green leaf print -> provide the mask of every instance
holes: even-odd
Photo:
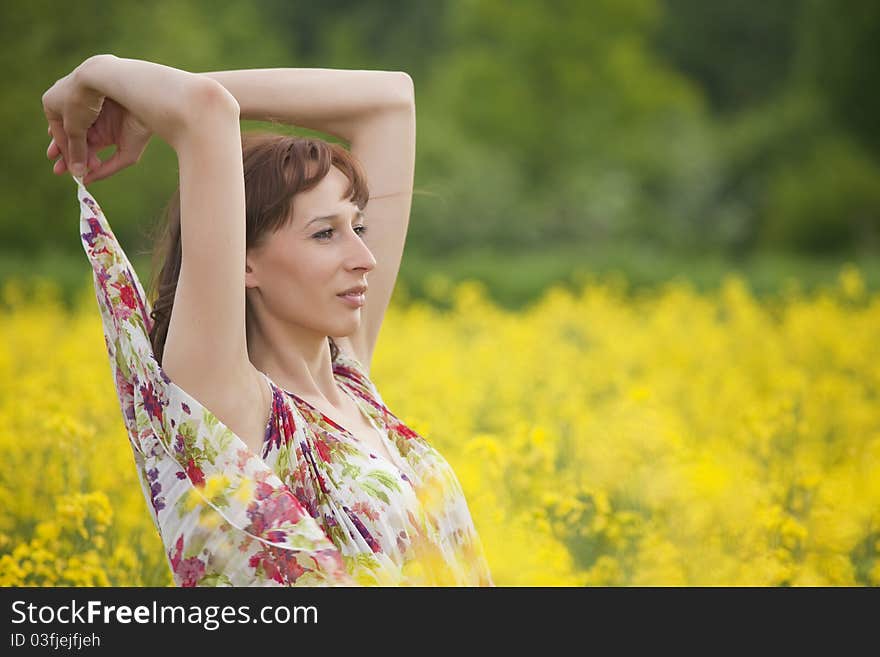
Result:
[[[195,446],[197,431],[197,426],[195,420],[189,420],[178,423],[178,432],[183,436],[185,448],[190,452]]]
[[[229,447],[233,442],[235,436],[232,431],[227,428],[222,434],[219,441],[219,452],[226,452]],[[212,461],[217,459],[212,457]]]
[[[207,439],[203,441],[203,453],[205,458],[212,462],[216,461],[219,453],[225,452],[234,439],[235,435],[229,428],[222,424],[220,420],[209,410],[203,407],[203,422],[213,440]]]
[[[331,541],[336,545],[342,545],[346,543],[348,539],[347,530],[342,525],[336,524],[338,525],[331,526],[327,528],[326,532]]]
[[[356,465],[351,461],[347,460],[343,461],[342,477],[349,478],[356,480],[360,477],[361,473],[361,468]]]
[[[142,317],[139,312],[133,312],[129,319],[140,328],[143,333],[148,333]]]
[[[362,488],[366,490],[370,494],[375,497],[379,498],[387,504],[390,504],[389,499],[384,491],[379,487],[368,481],[362,481],[361,484]]]
[[[378,561],[374,555],[370,553],[360,553],[353,555],[343,555],[344,564],[348,573],[353,574],[358,570],[366,568],[371,571],[378,569],[380,565]]]
[[[275,462],[276,466],[280,464],[289,464],[291,461],[291,457],[290,452],[293,447],[293,440],[282,444],[278,449],[278,455]],[[286,481],[286,477],[289,472],[282,479],[282,481]]]
[[[210,573],[201,578],[198,583],[199,586],[232,586],[232,582],[227,575],[220,573]]]
[[[203,421],[206,427],[210,430],[214,430],[219,423],[219,419],[209,411],[207,409],[203,409]]]
[[[122,350],[120,347],[119,342],[117,339],[114,343],[116,365],[127,382],[131,380],[131,372],[123,356]]]
[[[210,443],[203,443],[202,458],[208,461],[214,463],[217,459],[217,452],[214,448]]]
[[[225,508],[229,506],[229,502],[226,490],[211,497],[209,501],[216,506],[221,508]]]
[[[396,492],[400,492],[401,488],[395,477],[385,471],[379,470],[374,470],[369,473],[368,477],[370,477],[377,480],[390,490]]]
[[[378,567],[379,565],[378,561],[374,555],[370,553],[359,553],[352,558],[357,564],[361,566],[366,567],[373,569]]]
[[[314,538],[315,530],[314,519],[307,515],[298,522],[294,524],[288,523],[282,523],[281,528],[288,530],[290,533],[287,538],[287,543],[294,547],[312,551],[316,550],[317,546]]]

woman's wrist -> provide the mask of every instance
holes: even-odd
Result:
[[[109,97],[130,111],[150,130],[174,148],[185,134],[206,112],[231,114],[235,100],[219,84],[208,81],[196,74],[147,61],[117,57],[108,53],[89,57],[74,71],[73,78],[81,93]]]

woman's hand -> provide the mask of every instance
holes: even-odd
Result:
[[[105,97],[101,94],[82,85],[80,72],[83,66],[87,66],[90,60],[88,59],[69,74],[58,80],[43,95],[42,99],[44,112],[49,124],[49,131],[58,147],[66,164],[75,176],[84,175],[89,156],[86,138],[88,130],[101,113]]]
[[[53,141],[47,150],[47,157],[52,158],[60,153],[63,164],[55,163],[56,174],[68,169],[75,176],[85,176],[85,166],[94,169],[83,182],[106,177],[139,160],[151,134],[155,134],[177,151],[195,135],[202,139],[210,139],[214,123],[206,118],[215,116],[227,121],[239,122],[240,108],[235,98],[220,83],[193,73],[146,61],[117,57],[110,54],[99,54],[88,58],[70,74],[58,80],[43,96],[43,106]],[[102,163],[95,151],[113,144],[118,147],[113,157]]]
[[[98,117],[86,132],[87,152],[86,160],[88,172],[83,180],[84,184],[107,178],[122,169],[138,163],[153,133],[147,126],[124,107],[109,97],[105,97]],[[54,136],[47,150],[47,157],[56,161],[52,171],[56,174],[61,174],[68,170],[67,163],[62,149]],[[115,144],[116,150],[108,160],[102,162],[96,152]],[[48,134],[53,135],[51,123]]]

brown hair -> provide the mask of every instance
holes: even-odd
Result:
[[[296,194],[314,188],[326,175],[332,166],[336,167],[351,181],[345,195],[363,211],[369,198],[366,177],[359,162],[344,147],[318,138],[291,136],[271,132],[252,131],[241,133],[246,209],[246,249],[258,247],[274,232],[284,227],[292,219],[293,199]],[[148,332],[156,360],[161,363],[181,267],[182,253],[180,222],[180,190],[179,185],[163,212],[164,220],[160,224],[161,233],[153,248],[152,273],[149,297],[155,297],[150,315],[154,321]],[[328,335],[332,360],[336,359],[338,348]],[[309,171],[309,162],[317,164]]]

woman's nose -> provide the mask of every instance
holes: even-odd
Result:
[[[361,236],[353,232],[352,243],[352,252],[348,255],[353,268],[362,268],[370,271],[376,266],[377,262],[368,246]]]

